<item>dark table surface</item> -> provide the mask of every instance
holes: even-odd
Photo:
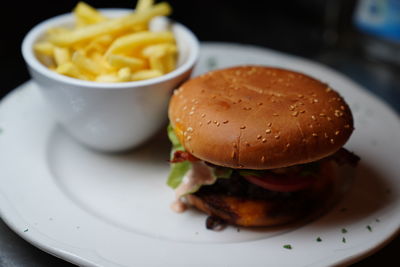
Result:
[[[173,18],[189,26],[202,41],[216,41],[244,43],[262,46],[316,60],[342,72],[382,99],[396,111],[400,112],[400,66],[381,59],[372,57],[360,51],[359,35],[348,30],[355,1],[340,2],[338,19],[327,23],[327,7],[332,11],[332,0],[320,1],[280,1],[261,5],[259,1],[215,1],[207,0],[179,1],[169,1],[174,8]],[[31,27],[40,21],[55,15],[67,12],[73,8],[77,1],[32,1],[23,4],[7,2],[5,15],[1,17],[1,24],[9,27],[1,27],[2,40],[0,45],[2,85],[0,89],[0,99],[29,78],[19,50],[22,38]],[[0,219],[0,267],[37,266],[73,266],[68,263],[44,252],[29,244],[13,232]],[[398,262],[398,251],[400,251],[400,238],[397,237],[380,251],[353,265],[356,266],[382,266]],[[135,1],[86,1],[96,7],[133,7]],[[326,38],[333,34],[334,38]],[[26,13],[30,10],[36,11]]]

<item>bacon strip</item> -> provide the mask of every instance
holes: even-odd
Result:
[[[177,163],[181,162],[188,161],[192,162],[199,161],[199,159],[195,157],[188,152],[180,150],[176,150],[178,151],[175,151],[173,157],[170,161],[170,163]]]

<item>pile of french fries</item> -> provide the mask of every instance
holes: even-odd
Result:
[[[156,16],[168,16],[171,12],[170,6],[166,3],[154,4],[154,0],[139,0],[136,7],[135,11],[125,16],[117,18],[108,18],[92,7],[83,2],[78,3],[73,12],[76,19],[75,27],[71,28],[61,27],[49,29],[44,39],[36,43],[34,47],[37,58],[50,69],[64,75],[79,79],[100,82],[124,82],[148,79],[160,76],[176,69],[177,52],[176,42],[172,32],[167,30],[154,32],[149,30],[149,21]]]

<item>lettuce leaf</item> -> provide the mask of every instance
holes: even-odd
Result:
[[[187,173],[192,167],[192,163],[188,161],[176,163],[170,163],[171,167],[167,182],[167,185],[172,188],[175,189],[182,183],[183,179]],[[172,144],[172,149],[170,157],[172,159],[176,151],[180,150],[185,151],[184,147],[183,147],[175,133],[170,123],[167,129],[168,133],[168,137]],[[215,178],[214,182],[219,178],[230,178],[234,170],[229,168],[223,167],[216,167],[214,168],[210,167],[212,174]],[[196,192],[203,184],[197,184],[186,193],[187,194]]]
[[[186,173],[190,170],[191,166],[191,164],[189,161],[185,161],[183,162],[177,163],[173,163],[172,162],[170,171],[167,182],[167,185],[174,189],[178,187],[181,183]]]
[[[171,162],[170,172],[168,177],[167,184],[170,187],[174,189],[178,187],[181,183],[184,177],[191,167],[191,163],[188,161],[184,161],[186,162],[172,163]],[[168,136],[172,144],[172,149],[170,157],[172,159],[175,152],[176,151],[180,150],[184,151],[185,150],[175,133],[170,123],[167,128]]]

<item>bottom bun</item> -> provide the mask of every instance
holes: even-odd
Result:
[[[186,197],[188,202],[195,207],[211,216],[219,218],[230,224],[242,226],[273,226],[285,224],[297,220],[304,220],[313,217],[327,209],[337,198],[340,193],[341,181],[337,176],[337,165],[332,161],[322,161],[317,180],[310,188],[298,192],[286,193],[273,192],[265,190],[265,194],[269,197],[259,197],[260,192],[257,193],[258,197],[251,197],[214,190],[202,189],[197,192]],[[230,180],[220,179],[222,183],[228,183]],[[242,177],[237,179],[245,180]],[[246,189],[248,192],[252,189]],[[264,189],[256,189],[260,191]],[[210,188],[215,185],[211,185]]]

